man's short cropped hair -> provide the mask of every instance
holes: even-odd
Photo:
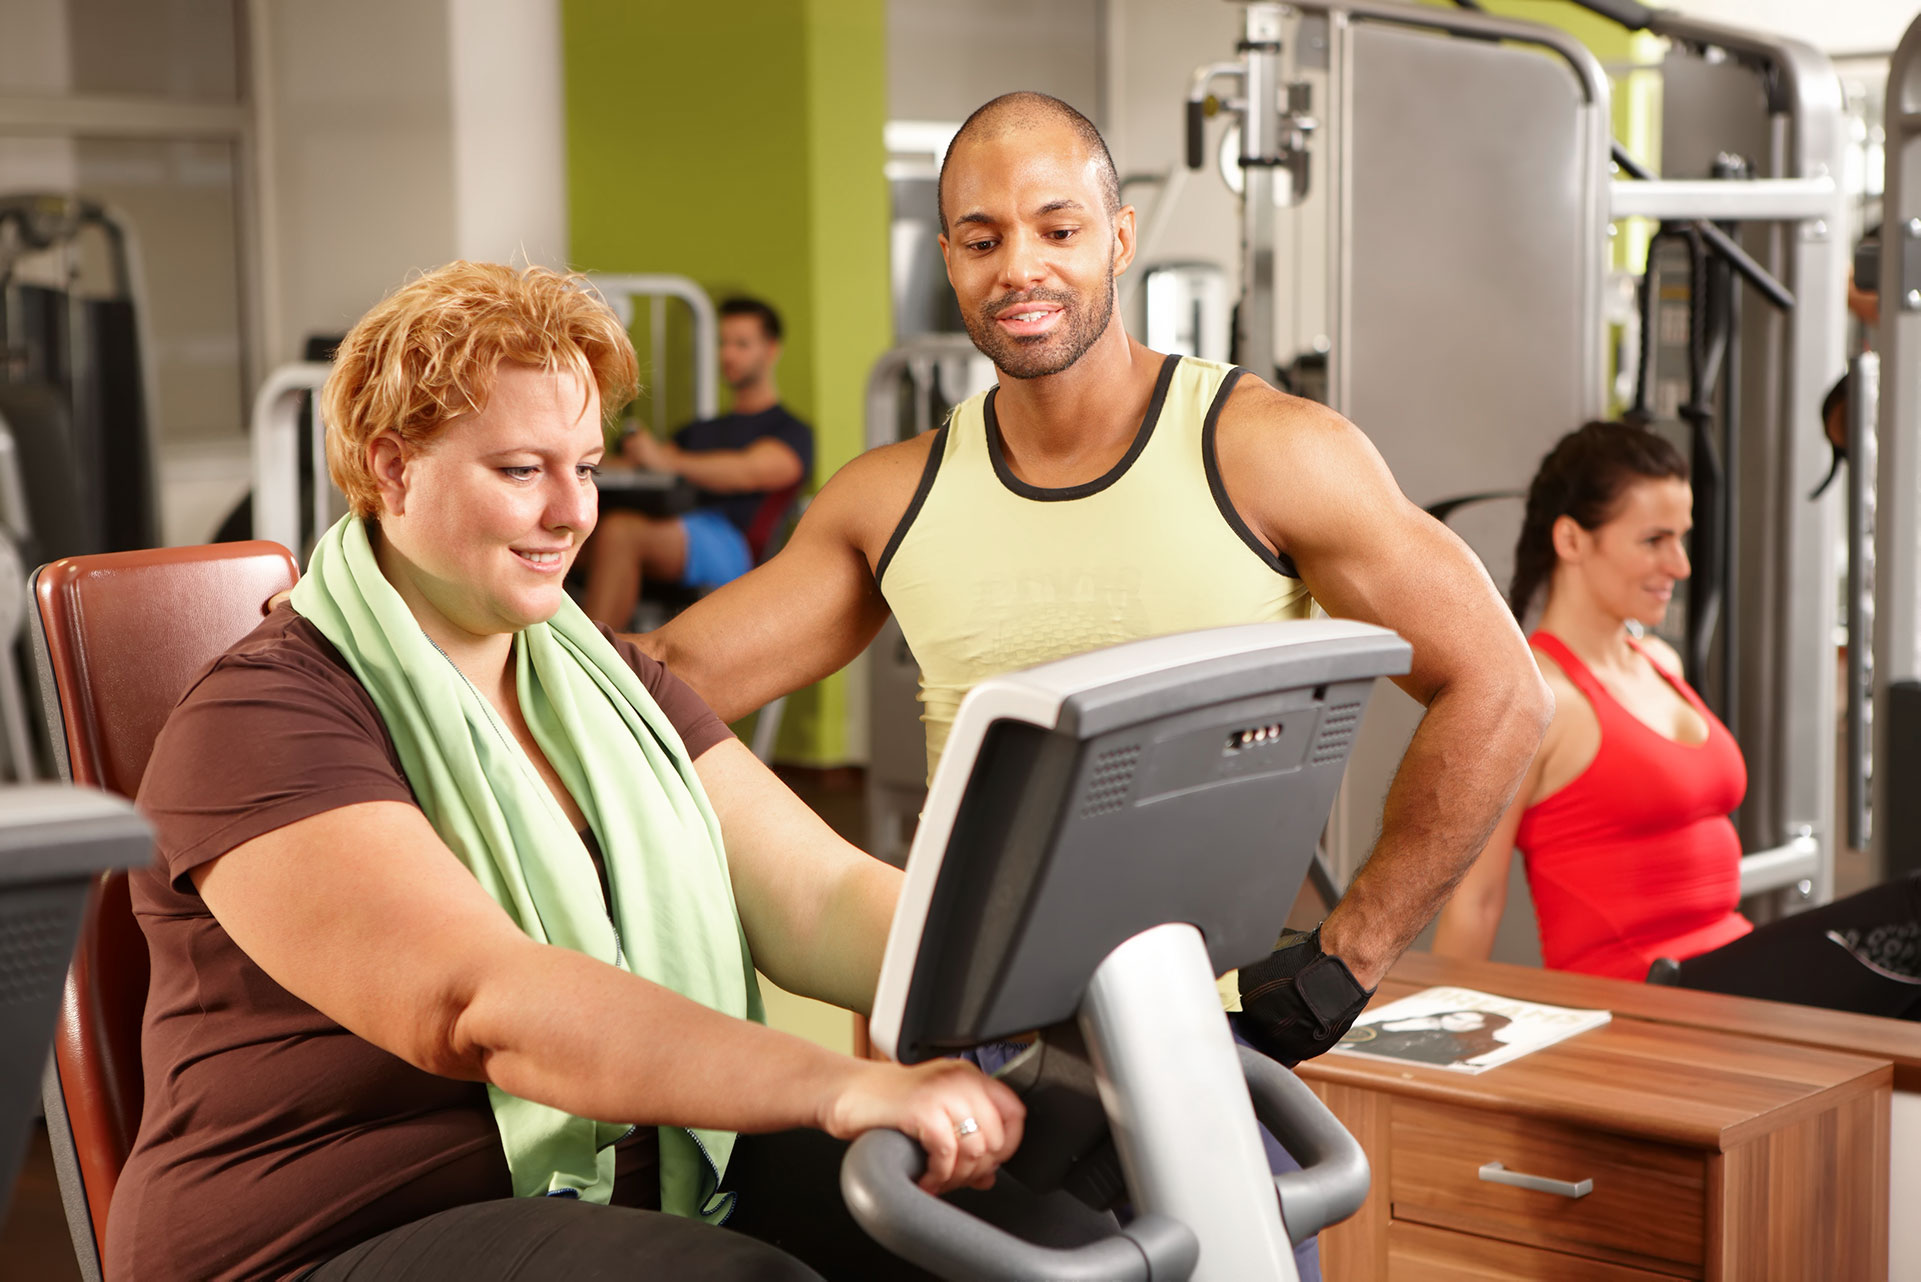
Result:
[[[639,391],[635,349],[619,319],[584,276],[534,266],[518,269],[499,264],[457,261],[409,280],[366,313],[341,342],[321,397],[329,472],[357,516],[378,515],[378,490],[365,456],[368,442],[385,430],[413,447],[431,440],[454,418],[485,409],[503,361],[550,371],[567,369],[597,386],[604,421],[611,421]]]
[[[718,306],[718,315],[723,318],[741,316],[753,316],[760,321],[765,337],[771,341],[780,341],[783,336],[782,322],[776,310],[769,304],[759,299],[747,296],[734,296],[724,299]]]
[[[952,156],[961,143],[977,136],[992,137],[1046,123],[1063,123],[1076,135],[1097,165],[1097,176],[1107,214],[1110,218],[1122,208],[1118,173],[1107,145],[1092,121],[1065,101],[1037,91],[1014,91],[995,98],[974,111],[955,134],[942,158],[937,181],[937,210],[942,234],[948,231],[944,200],[945,175]]]

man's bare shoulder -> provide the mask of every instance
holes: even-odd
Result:
[[[1221,410],[1214,455],[1230,497],[1252,527],[1286,551],[1297,551],[1296,539],[1316,531],[1339,530],[1348,520],[1368,516],[1402,501],[1400,492],[1381,457],[1360,429],[1325,405],[1280,390],[1253,376],[1242,377]]]
[[[1318,432],[1356,430],[1343,416],[1324,404],[1283,391],[1250,372],[1237,380],[1222,411],[1219,429],[1224,433],[1231,430],[1237,434],[1260,433],[1275,435],[1312,434]]]
[[[841,467],[820,490],[808,514],[869,555],[870,562],[877,558],[909,506],[937,441],[945,439],[934,431],[907,440],[876,447],[857,456]]]

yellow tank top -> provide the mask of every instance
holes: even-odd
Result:
[[[1224,404],[1244,369],[1169,355],[1130,450],[1106,475],[1080,486],[1048,490],[1021,482],[1006,465],[994,412],[995,388],[958,406],[935,442],[912,501],[879,561],[876,577],[921,670],[920,692],[930,778],[963,695],[986,677],[1111,644],[1211,626],[1306,617],[1313,603],[1289,560],[1268,550],[1232,507],[1218,471],[1214,434]],[[1236,973],[1218,980],[1225,1009],[1240,1010]]]
[[[1047,490],[1021,482],[1007,467],[994,414],[995,388],[958,406],[933,447],[913,500],[880,559],[877,579],[920,669],[930,777],[963,695],[985,677],[1114,643],[1218,625],[1306,617],[1311,600],[1289,561],[1269,551],[1234,511],[1219,476],[1213,440],[1221,409],[1243,369],[1169,355],[1130,450],[1106,475],[1080,486]]]

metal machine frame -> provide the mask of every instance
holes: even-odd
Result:
[[[1354,254],[1357,209],[1355,148],[1357,31],[1382,26],[1547,53],[1566,63],[1587,103],[1568,145],[1586,166],[1577,236],[1586,249],[1577,267],[1582,336],[1570,368],[1580,403],[1555,435],[1605,412],[1603,298],[1609,221],[1630,216],[1762,225],[1755,261],[1792,291],[1797,303],[1789,314],[1752,316],[1748,341],[1775,358],[1744,363],[1752,385],[1742,399],[1746,495],[1735,529],[1747,589],[1728,623],[1744,637],[1730,689],[1751,782],[1741,816],[1744,897],[1797,886],[1818,903],[1832,897],[1834,748],[1832,539],[1829,503],[1806,501],[1826,463],[1811,431],[1827,383],[1842,366],[1845,197],[1839,182],[1845,147],[1840,85],[1825,57],[1806,45],[1629,5],[1595,5],[1700,54],[1712,50],[1761,74],[1769,93],[1770,153],[1760,158],[1762,177],[1742,182],[1610,178],[1609,85],[1596,58],[1579,42],[1557,30],[1479,13],[1369,0],[1298,0],[1291,5],[1233,0],[1247,10],[1240,57],[1198,69],[1188,97],[1190,166],[1201,162],[1201,107],[1224,108],[1241,121],[1244,290],[1237,329],[1241,362],[1272,379],[1275,366],[1274,171],[1287,170],[1299,198],[1317,161],[1326,195],[1330,352],[1329,402],[1379,439],[1430,428],[1356,414],[1356,390],[1381,376],[1355,360],[1356,282],[1369,267]],[[1329,841],[1341,872],[1350,877],[1367,853],[1386,781],[1369,777],[1337,809]],[[1328,93],[1322,119],[1308,117],[1305,86],[1282,86],[1282,34],[1294,13],[1326,54]],[[1453,388],[1435,387],[1435,398],[1475,395],[1476,371],[1464,368]],[[1208,103],[1208,89],[1223,79],[1238,80],[1240,96]],[[1366,763],[1391,770],[1400,749]],[[1412,712],[1386,734],[1412,733]]]
[[[715,307],[705,290],[689,277],[666,274],[593,274],[589,278],[628,329],[635,319],[635,299],[647,298],[650,310],[651,374],[656,431],[664,431],[672,425],[664,421],[664,396],[668,364],[665,341],[667,300],[674,297],[685,303],[693,314],[693,354],[694,414],[699,419],[710,419],[718,414],[717,375],[718,326]]]
[[[1852,369],[1849,479],[1851,556],[1849,702],[1849,819],[1865,824],[1871,802],[1870,850],[1885,876],[1921,869],[1921,817],[1910,784],[1921,732],[1921,509],[1921,17],[1904,34],[1893,57],[1887,81],[1885,175],[1876,351],[1858,357]],[[1921,1173],[1914,1155],[1921,1132],[1921,1097],[1897,1090],[1891,1108],[1891,1264],[1904,1277],[1903,1262],[1921,1250],[1921,1238],[1903,1221],[1902,1210],[1913,1204]],[[1871,649],[1858,641],[1871,631]]]
[[[282,544],[302,560],[315,538],[337,519],[341,496],[324,478],[329,477],[325,449],[325,426],[320,413],[320,394],[332,366],[318,362],[298,362],[275,367],[264,380],[253,401],[250,436],[253,473],[253,536]],[[310,504],[304,512],[300,500],[301,454],[304,445],[314,478]],[[312,430],[303,434],[301,410],[312,398]]]
[[[1808,883],[1807,896],[1820,903],[1832,898],[1836,827],[1834,801],[1834,500],[1808,501],[1827,466],[1817,432],[1822,396],[1844,360],[1847,199],[1840,183],[1847,143],[1840,82],[1826,56],[1801,42],[1760,35],[1663,11],[1652,14],[1646,28],[1695,52],[1714,49],[1764,75],[1769,90],[1770,154],[1761,158],[1768,176],[1742,182],[1684,181],[1614,183],[1612,215],[1768,223],[1757,259],[1796,299],[1791,312],[1750,314],[1746,322],[1752,352],[1776,354],[1776,362],[1749,358],[1743,404],[1754,408],[1736,428],[1751,437],[1738,464],[1749,500],[1736,511],[1734,534],[1749,567],[1730,624],[1742,638],[1733,682],[1733,711],[1751,782],[1741,815],[1744,896]]]
[[[26,611],[28,607],[27,572],[22,550],[31,532],[18,456],[10,426],[0,418],[0,765],[4,765],[0,778],[29,783],[40,776],[23,672]]]
[[[0,255],[0,283],[10,284],[19,259],[54,250],[71,253],[71,247],[88,228],[98,229],[108,242],[115,297],[128,303],[132,314],[132,336],[137,349],[143,474],[135,478],[149,533],[157,536],[160,514],[159,484],[157,480],[160,403],[153,342],[147,310],[144,263],[139,239],[130,220],[111,204],[87,197],[62,193],[23,193],[0,197],[0,224],[14,229],[13,253]],[[90,422],[100,427],[99,385],[92,377],[85,345],[69,341],[62,354],[68,365],[71,404],[75,425]],[[79,327],[83,298],[68,289],[66,304],[70,337]],[[99,459],[81,461],[99,466]],[[95,443],[105,450],[107,441]]]
[[[905,1062],[1070,1019],[1080,1026],[1136,1216],[1123,1228],[1075,1250],[1036,1248],[915,1189],[912,1146],[897,1134],[873,1132],[851,1146],[841,1180],[851,1211],[880,1242],[917,1263],[952,1278],[1294,1279],[1293,1245],[1352,1213],[1364,1201],[1369,1177],[1359,1147],[1298,1080],[1256,1052],[1235,1050],[1213,977],[1266,952],[1307,867],[1352,741],[1354,720],[1379,676],[1405,672],[1411,651],[1394,633],[1365,624],[1329,619],[1239,625],[1124,643],[980,681],[962,701],[911,852],[876,992],[872,1030],[877,1047]],[[1269,1177],[1256,1116],[1303,1161],[1300,1173]]]
[[[1854,435],[1874,437],[1865,460],[1856,443],[1849,473],[1873,480],[1871,518],[1858,521],[1851,530],[1857,549],[1870,550],[1871,573],[1857,575],[1850,605],[1857,616],[1871,615],[1872,661],[1850,684],[1862,722],[1871,709],[1871,728],[1860,727],[1857,746],[1872,742],[1872,778],[1862,781],[1869,764],[1856,754],[1855,791],[1873,800],[1872,848],[1881,868],[1889,872],[1914,865],[1915,815],[1907,797],[1909,780],[1896,772],[1914,762],[1914,717],[1905,697],[1921,679],[1921,18],[1903,36],[1891,63],[1887,91],[1884,204],[1877,353],[1858,359],[1853,372]]]

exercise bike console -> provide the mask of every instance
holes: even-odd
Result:
[[[1267,955],[1306,875],[1374,678],[1408,671],[1409,646],[1384,629],[1335,619],[1236,626],[1127,643],[981,682],[962,702],[914,841],[880,979],[871,1029],[877,1046],[906,1063],[1077,1018],[1137,1214],[1116,1236],[1073,1251],[1034,1247],[921,1192],[912,1182],[922,1159],[916,1145],[891,1132],[857,1140],[843,1168],[843,1193],[862,1226],[896,1253],[948,1278],[1295,1279],[1290,1244],[1352,1213],[1365,1197],[1369,1175],[1358,1145],[1293,1074],[1233,1044],[1213,977]],[[1255,1113],[1306,1168],[1277,1182],[1267,1173]]]

